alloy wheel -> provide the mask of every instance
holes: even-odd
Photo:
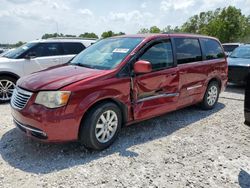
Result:
[[[217,99],[218,95],[218,88],[214,85],[210,87],[208,91],[207,102],[209,106],[213,106],[215,103]]]
[[[3,101],[9,101],[11,98],[13,91],[15,87],[15,85],[12,81],[8,80],[0,80],[0,100]]]
[[[97,121],[95,131],[95,135],[97,139],[100,143],[106,143],[112,139],[115,134],[117,130],[118,124],[118,117],[116,113],[112,110],[108,110],[104,112],[103,112]]]

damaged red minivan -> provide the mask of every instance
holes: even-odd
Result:
[[[22,78],[18,81],[11,100],[12,113],[16,126],[29,136],[47,142],[59,142],[79,140],[88,148],[103,149],[109,146],[116,138],[122,126],[127,125],[157,116],[191,105],[199,103],[203,109],[212,109],[216,105],[220,91],[224,91],[227,81],[227,64],[224,52],[219,41],[214,38],[199,35],[179,34],[155,34],[153,35],[126,35],[102,40],[87,48],[68,63],[62,66],[35,73]]]

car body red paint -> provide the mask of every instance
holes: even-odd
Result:
[[[227,63],[225,57],[211,60],[202,59],[201,61],[177,65],[174,53],[174,61],[176,66],[148,73],[136,75],[119,76],[119,74],[127,64],[131,62],[134,56],[138,54],[147,45],[153,41],[158,40],[170,40],[172,44],[173,52],[176,52],[172,39],[177,38],[211,39],[217,41],[217,39],[197,35],[177,34],[156,34],[154,35],[128,35],[120,37],[134,38],[139,37],[143,38],[142,42],[127,55],[119,65],[110,70],[100,70],[87,68],[71,65],[66,65],[57,68],[39,72],[20,79],[17,84],[18,87],[33,93],[25,107],[20,110],[12,107],[12,114],[15,120],[26,126],[41,130],[47,134],[46,139],[39,139],[48,142],[60,142],[78,140],[79,136],[80,125],[89,109],[94,105],[102,101],[112,101],[118,105],[122,110],[123,114],[123,123],[127,125],[157,116],[194,104],[201,102],[203,98],[209,82],[214,79],[218,81],[221,91],[224,91],[227,81]],[[49,91],[53,90],[71,91],[71,95],[67,105],[63,107],[53,109],[49,109],[34,102],[39,91]],[[25,130],[28,135],[34,137],[29,130]],[[154,97],[156,94],[160,96],[164,95],[169,97]]]

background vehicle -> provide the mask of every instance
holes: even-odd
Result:
[[[116,37],[102,40],[86,49],[74,58],[70,64],[40,72],[21,78],[18,82],[11,101],[12,113],[16,125],[30,136],[46,142],[80,140],[87,147],[97,149],[103,149],[107,147],[114,141],[123,125],[127,125],[147,119],[194,104],[200,103],[202,108],[208,110],[214,108],[217,102],[220,92],[224,90],[227,80],[227,65],[224,52],[218,40],[214,38],[183,34],[158,34],[154,35],[132,35]]]
[[[228,63],[229,70],[228,75],[228,81],[235,84],[239,84],[241,85],[246,83],[246,78],[248,74],[250,71],[250,45],[241,45],[241,46],[235,49],[227,59]]]
[[[39,40],[33,41],[26,44],[18,48],[8,52],[0,58],[0,102],[9,101],[11,97],[16,81],[21,77],[28,74],[49,68],[50,67],[66,63],[71,59],[77,54],[96,41],[92,39],[59,38],[53,38],[55,39]]]
[[[244,108],[245,120],[245,124],[250,126],[250,73],[249,73],[246,80],[245,95]]]
[[[224,49],[226,55],[229,56],[233,51],[233,50],[241,45],[244,45],[241,43],[223,43],[222,45]]]

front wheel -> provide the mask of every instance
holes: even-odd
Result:
[[[208,86],[202,102],[201,105],[201,107],[205,110],[209,110],[214,108],[218,101],[220,89],[219,90],[219,86],[218,82],[214,81],[213,81],[211,82],[210,82]]]
[[[13,91],[15,87],[16,81],[17,80],[11,77],[5,76],[1,76],[0,79],[0,103],[9,102],[12,96]]]
[[[85,147],[93,149],[100,150],[104,149],[110,146],[115,140],[121,128],[122,120],[122,116],[119,108],[113,103],[108,102],[110,103],[103,103],[98,105],[91,109],[88,113],[84,118],[81,126],[80,135],[81,142],[83,143]]]

